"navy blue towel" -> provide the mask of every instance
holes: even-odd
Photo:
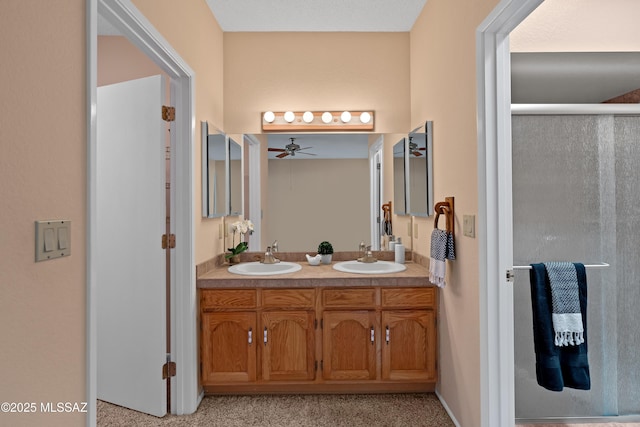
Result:
[[[583,264],[574,263],[576,269],[579,289],[579,297],[584,333],[584,343],[576,346],[556,346],[554,340],[555,335],[552,322],[552,303],[549,279],[544,264],[531,264],[530,280],[533,318],[534,347],[536,355],[536,375],[538,384],[549,390],[560,391],[565,387],[586,390],[590,390],[590,380],[587,351],[587,288],[585,268]]]

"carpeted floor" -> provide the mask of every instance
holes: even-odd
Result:
[[[338,395],[267,395],[245,396],[206,396],[195,414],[182,416],[167,415],[161,419],[100,401],[97,405],[97,427],[126,426],[178,426],[247,427],[251,426],[296,427],[365,427],[393,426],[398,427],[456,427],[434,393],[419,394]]]

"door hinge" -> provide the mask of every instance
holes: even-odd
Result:
[[[514,277],[515,277],[513,269],[507,269],[506,272],[506,278],[507,282],[514,282]]]
[[[176,239],[174,234],[163,234],[162,237],[162,249],[173,248],[175,248],[176,244]]]
[[[162,120],[169,122],[175,121],[175,107],[166,106],[162,106]]]
[[[162,372],[162,378],[165,379],[176,376],[176,370],[177,370],[175,362],[168,361],[163,365]]]

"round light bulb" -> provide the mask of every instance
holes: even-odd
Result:
[[[370,113],[366,112],[362,112],[360,116],[360,121],[365,124],[369,123],[371,119],[371,117]]]
[[[331,113],[329,112],[324,112],[322,115],[322,121],[326,124],[331,123],[331,122],[333,119],[333,117]]]
[[[306,111],[303,115],[303,121],[306,123],[310,123],[313,121],[314,117],[313,113],[309,111]]]
[[[272,123],[275,119],[275,115],[272,111],[269,111],[265,112],[263,117],[265,122]]]
[[[285,111],[284,117],[285,121],[289,123],[293,122],[295,118],[295,114],[291,111],[287,111],[286,113]]]
[[[341,121],[344,123],[348,123],[351,119],[351,113],[348,111],[343,111],[341,115]]]

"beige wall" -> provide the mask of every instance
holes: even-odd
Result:
[[[150,76],[161,74],[168,80],[168,76],[152,61],[124,37],[120,36],[99,36],[97,45],[98,49],[97,64],[97,85],[102,86]],[[169,96],[169,86],[167,80],[167,99]]]
[[[181,2],[170,0],[133,0],[134,4],[163,36],[195,73],[195,113],[196,119],[194,135],[193,147],[195,155],[194,169],[194,199],[195,259],[196,263],[203,262],[224,251],[224,242],[219,233],[219,225],[223,219],[210,219],[202,218],[201,194],[201,148],[200,121],[208,121],[211,126],[225,130],[223,107],[223,34],[213,15],[204,0]]]
[[[635,52],[640,51],[640,27],[637,23],[637,18],[640,14],[640,2],[627,0],[546,0],[510,34],[510,43],[512,52]]]
[[[484,0],[480,2],[441,0],[429,0],[411,31],[411,128],[416,127],[428,120],[434,120],[434,202],[442,201],[447,196],[455,196],[457,260],[447,263],[447,287],[441,292],[439,328],[440,350],[439,361],[440,375],[439,392],[462,426],[471,427],[480,425],[480,349],[478,275],[478,239],[462,236],[462,214],[478,214],[477,177],[476,82],[476,28],[495,6],[499,0]],[[414,242],[414,250],[428,256],[433,218],[414,218],[419,227],[419,236]]]
[[[0,414],[0,425],[16,425],[82,426],[85,422],[84,414],[46,414],[39,411],[40,402],[86,402],[85,371],[86,343],[85,339],[86,261],[85,231],[86,225],[86,109],[85,0],[46,2],[35,0],[7,0],[2,2],[0,17],[0,100],[0,196],[2,203],[0,210],[0,348],[1,372],[0,402],[35,402],[38,406],[38,414]],[[72,221],[70,256],[38,263],[34,262],[35,243],[34,220],[64,219]]]
[[[224,33],[224,91],[225,131],[235,133],[261,133],[261,111],[308,110],[375,109],[376,133],[409,131],[409,56],[408,33],[304,33]]]

